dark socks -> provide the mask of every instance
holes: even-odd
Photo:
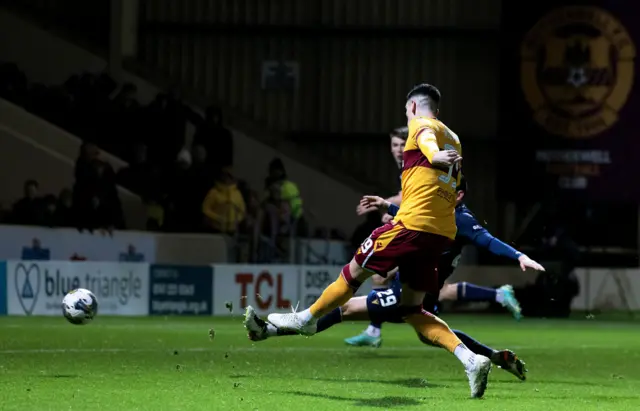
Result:
[[[317,323],[317,333],[321,332],[342,321],[342,312],[340,307],[333,310],[329,313],[320,318]]]
[[[459,301],[489,301],[493,302],[496,301],[496,296],[497,292],[494,288],[482,287],[469,283],[463,282],[457,285],[457,296]]]
[[[457,330],[452,330],[455,335],[462,341],[467,348],[476,354],[491,358],[494,351],[493,349],[489,347],[484,345],[461,331]]]

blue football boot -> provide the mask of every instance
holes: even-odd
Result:
[[[504,285],[498,289],[498,292],[501,292],[503,297],[501,305],[506,308],[511,312],[515,319],[519,321],[522,317],[520,304],[515,297],[515,295],[512,285]]]
[[[358,335],[344,340],[346,344],[353,346],[366,347],[370,347],[379,348],[382,343],[381,337],[373,337],[369,335],[365,332]]]

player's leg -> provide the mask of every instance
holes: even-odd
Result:
[[[483,396],[487,386],[489,373],[491,369],[491,362],[489,358],[477,355],[467,348],[462,342],[451,330],[446,323],[434,315],[421,308],[426,294],[436,295],[439,290],[437,267],[442,252],[451,240],[444,237],[427,233],[418,233],[412,240],[416,252],[404,254],[398,268],[402,274],[402,299],[400,308],[405,322],[409,323],[423,340],[446,349],[455,355],[464,366],[469,380],[472,397],[479,398]]]
[[[381,331],[382,323],[377,321],[372,320],[369,325],[361,334],[345,339],[345,341],[348,345],[357,346],[366,346],[379,347],[381,343]],[[371,277],[373,292],[387,290],[387,279],[377,274]]]
[[[465,282],[460,282],[444,285],[440,292],[439,301],[454,301],[495,302],[499,303],[504,307],[508,309],[517,320],[521,319],[521,309],[519,303],[516,298],[512,286],[505,285],[497,289],[480,286]]]
[[[326,288],[316,302],[307,309],[299,313],[279,314],[269,314],[268,321],[279,329],[296,331],[305,335],[313,335],[316,331],[316,324],[319,318],[346,303],[355,293],[363,282],[375,273],[380,273],[384,275],[397,266],[396,261],[392,258],[394,247],[388,247],[404,229],[401,225],[386,224],[375,230],[370,237],[365,240],[359,248],[354,257],[343,269],[337,280]]]
[[[344,305],[333,310],[318,320],[316,333],[319,333],[345,320],[356,321],[368,321],[369,317],[367,309],[367,296],[353,297]],[[248,332],[249,339],[253,341],[261,341],[271,337],[280,336],[299,335],[298,331],[286,330],[282,330],[267,322],[260,318],[252,307],[248,306],[245,311],[244,325]]]
[[[420,340],[428,344],[447,349],[457,357],[465,368],[471,390],[471,397],[480,399],[484,394],[488,381],[488,377],[491,367],[491,362],[489,358],[477,355],[467,348],[463,342],[454,334],[445,322],[432,314],[421,309],[421,302],[425,292],[414,291],[410,285],[403,283],[403,299],[401,309],[404,315],[405,322],[409,323],[418,334]],[[401,272],[408,271],[401,266]]]
[[[497,350],[481,343],[462,331],[458,330],[452,330],[461,341],[472,351],[476,354],[490,358],[493,364],[511,373],[521,380],[526,380],[526,371],[525,364],[513,351],[507,350]]]
[[[479,342],[460,330],[452,330],[453,333],[463,342],[465,346],[475,354],[489,358],[493,364],[516,376],[518,378],[523,381],[526,379],[526,372],[525,363],[517,357],[517,356],[512,350],[496,350]],[[420,340],[427,345],[441,348],[441,346],[434,344],[419,333],[418,336]]]
[[[353,296],[363,282],[374,273],[364,270],[353,258],[342,270],[339,277],[325,289],[317,301],[308,308],[300,312],[296,312],[285,314],[279,314],[275,313],[267,315],[268,321],[278,328],[284,330],[291,330],[303,335],[314,335],[317,331],[317,323],[319,319],[348,302]]]

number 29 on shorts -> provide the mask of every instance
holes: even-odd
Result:
[[[397,303],[397,299],[395,295],[394,294],[394,290],[392,289],[388,289],[388,290],[377,292],[376,294],[381,306],[386,307],[394,305]]]

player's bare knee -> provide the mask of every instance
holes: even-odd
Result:
[[[362,283],[370,277],[376,273],[374,273],[369,271],[362,268],[356,261],[353,257],[349,264],[342,271],[348,271],[351,278],[357,282]]]
[[[355,258],[352,258],[348,265],[349,270],[352,277],[356,279],[364,273],[364,269],[356,262]]]
[[[350,308],[349,301],[340,307],[341,313],[343,319],[347,317],[351,314]]]
[[[341,308],[342,317],[345,319],[349,317],[354,314],[355,310],[354,304],[353,304],[351,300],[350,300],[341,307]]]
[[[367,313],[367,299],[366,295],[361,297],[356,297],[352,298],[346,303],[341,307],[341,311],[343,320],[355,319],[361,317]]]
[[[439,301],[453,301],[457,300],[457,291],[458,283],[454,283],[452,284],[445,284],[440,291],[439,296]]]

